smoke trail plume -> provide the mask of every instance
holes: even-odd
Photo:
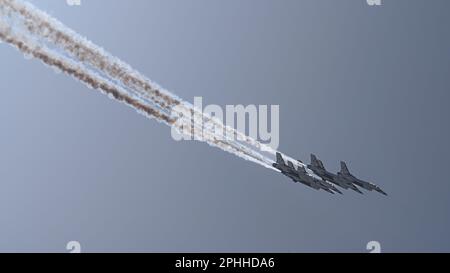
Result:
[[[48,65],[59,69],[83,82],[92,88],[100,90],[114,98],[127,104],[149,117],[153,118],[172,126],[176,124],[183,125],[189,124],[190,120],[186,120],[180,112],[174,113],[174,109],[182,109],[182,112],[190,112],[194,114],[194,121],[203,121],[192,125],[203,134],[198,137],[208,143],[240,157],[254,162],[271,169],[273,160],[261,154],[263,152],[274,155],[276,151],[252,138],[225,125],[219,120],[203,113],[201,110],[194,108],[192,104],[184,101],[151,81],[128,65],[65,26],[61,23],[28,3],[17,0],[0,0],[0,11],[2,15],[0,33],[0,38],[16,47],[25,54],[35,57]],[[230,135],[237,135],[238,140],[224,139],[216,135],[211,127],[204,124],[211,124],[226,131]]]

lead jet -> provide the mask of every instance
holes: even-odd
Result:
[[[349,171],[345,162],[341,161],[340,166],[341,164],[341,170],[342,171],[338,172],[338,177],[341,179],[355,184],[362,188],[366,189],[366,190],[370,191],[374,190],[384,195],[387,195],[383,190],[376,185],[372,183],[365,181],[359,179],[353,176]]]
[[[306,181],[300,178],[298,171],[295,168],[292,162],[288,161],[288,164],[286,164],[280,153],[276,153],[276,163],[272,164],[272,166],[279,170],[284,175],[291,179],[296,183],[301,183],[307,186],[316,190],[320,190],[321,188],[319,184],[315,183],[310,183],[310,181]]]
[[[343,179],[337,175],[326,170],[324,166],[322,161],[318,159],[317,158],[314,154],[311,154],[311,163],[307,167],[311,170],[319,177],[324,181],[328,181],[344,189],[351,189],[361,194],[363,194],[354,184],[348,181]]]

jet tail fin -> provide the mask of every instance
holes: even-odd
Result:
[[[322,161],[317,158],[314,154],[311,154],[311,165],[316,168],[320,169],[325,170],[325,168]]]
[[[319,167],[320,163],[319,165],[319,160],[317,158],[314,154],[311,154],[310,159],[311,157],[311,165],[317,167]]]
[[[350,173],[347,166],[345,162],[341,161],[340,163],[341,167],[341,173],[343,174],[350,175]]]
[[[278,164],[285,165],[284,159],[283,158],[281,154],[280,153],[276,153],[276,161]]]

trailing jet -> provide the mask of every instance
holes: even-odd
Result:
[[[355,184],[362,188],[366,189],[366,190],[370,191],[374,190],[384,195],[388,195],[376,185],[372,183],[361,180],[353,176],[349,171],[345,162],[341,161],[341,170],[342,171],[338,172],[338,177],[342,179]]]
[[[311,163],[307,167],[311,170],[324,181],[328,181],[344,189],[349,189],[349,188],[361,194],[363,194],[354,184],[348,181],[343,179],[337,175],[326,170],[324,166],[322,161],[318,159],[317,158],[314,154],[311,154]]]
[[[330,193],[334,194],[334,192],[337,192],[341,194],[343,193],[340,191],[335,187],[331,184],[325,181],[322,181],[313,177],[314,176],[309,175],[306,170],[305,167],[301,166],[299,166],[297,172],[301,180],[309,182],[309,183],[318,185],[320,188]]]
[[[301,179],[298,172],[292,162],[288,161],[288,164],[286,164],[280,153],[276,153],[276,163],[272,164],[274,165],[272,166],[281,171],[281,173],[291,179],[296,183],[301,183],[307,186],[316,190],[320,190],[322,188],[320,184],[316,183],[313,181]]]
[[[299,182],[297,180],[297,176],[295,170],[295,168],[288,166],[285,162],[280,153],[277,153],[276,156],[276,163],[272,164],[275,168],[281,171],[281,173],[290,178],[295,182]]]

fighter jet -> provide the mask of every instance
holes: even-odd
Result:
[[[276,163],[272,164],[275,168],[281,171],[281,173],[290,178],[295,182],[299,182],[295,180],[297,180],[297,174],[296,176],[295,168],[288,166],[285,162],[280,153],[277,153],[276,156]]]
[[[292,162],[288,161],[288,164],[286,164],[280,153],[276,153],[276,163],[272,164],[276,169],[280,170],[282,174],[293,180],[296,183],[301,183],[307,186],[316,190],[320,190],[321,188],[319,184],[315,183],[311,183],[311,181],[306,181],[300,178],[298,172]]]
[[[318,159],[317,158],[314,154],[311,154],[311,163],[307,167],[311,170],[319,177],[324,181],[328,181],[344,189],[351,189],[361,194],[363,194],[354,184],[348,181],[343,179],[334,173],[328,172],[324,166],[322,161]]]
[[[337,192],[341,194],[343,193],[340,191],[331,184],[325,181],[321,181],[321,180],[315,178],[307,173],[305,167],[301,166],[299,166],[297,172],[297,173],[301,180],[307,182],[308,184],[317,185],[319,188],[324,190],[332,194],[336,193]]]
[[[280,153],[277,153],[276,156],[276,163],[272,164],[276,169],[280,170],[282,174],[283,174],[294,181],[295,183],[300,182],[297,172],[292,162],[288,161],[288,164],[286,164]]]
[[[366,190],[370,191],[374,190],[384,195],[388,195],[376,185],[372,183],[361,180],[353,176],[349,171],[345,162],[341,161],[341,170],[342,171],[338,172],[338,177],[341,179],[355,184],[362,188],[366,189]]]

